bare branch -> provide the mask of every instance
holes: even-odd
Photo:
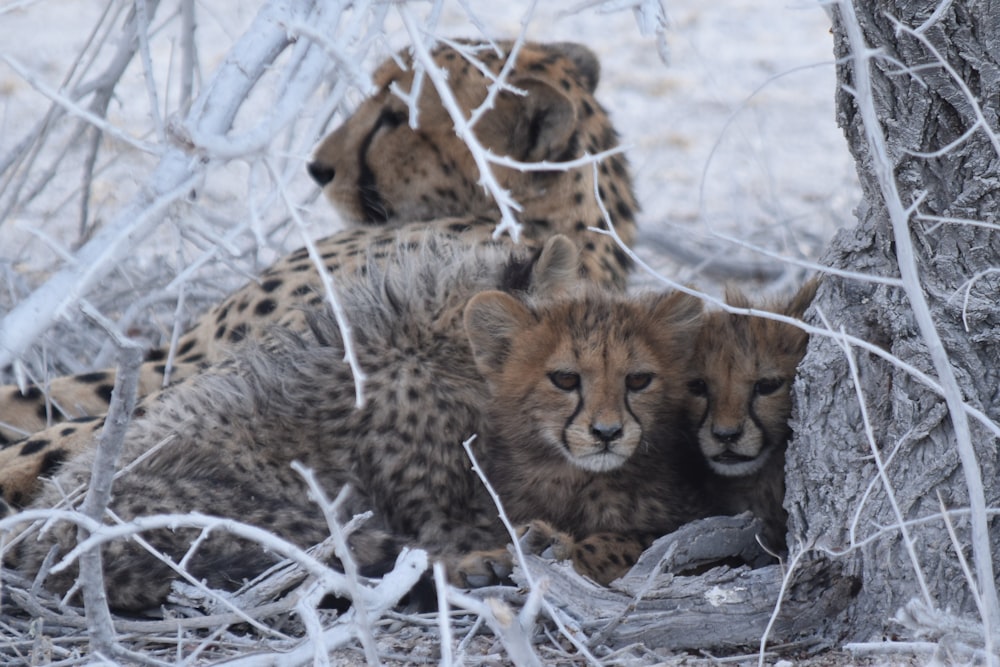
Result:
[[[335,318],[342,338],[344,349],[344,359],[350,367],[355,385],[356,400],[355,404],[358,409],[365,405],[364,384],[367,377],[358,360],[354,346],[350,321],[340,303],[331,273],[327,268],[315,244],[307,231],[306,226],[293,202],[288,198],[287,193],[277,175],[272,169],[272,175],[293,219],[298,227],[309,256],[323,284],[327,302]]]
[[[519,211],[521,207],[499,183],[489,165],[485,149],[479,142],[453,94],[441,70],[434,61],[415,18],[407,5],[400,4],[397,9],[412,40],[415,61],[421,65],[432,83],[453,123],[457,134],[468,146],[479,172],[480,183],[493,197],[500,211],[501,221],[495,232],[495,237],[507,232],[515,242],[519,239],[521,227],[515,216],[515,211]]]
[[[117,464],[122,450],[126,431],[136,404],[139,369],[143,356],[141,346],[120,337],[112,325],[108,332],[117,338],[121,358],[105,425],[99,437],[88,490],[80,511],[92,520],[100,522],[111,496],[111,489]],[[96,653],[111,657],[117,652],[111,615],[107,604],[100,548],[95,548],[80,555],[80,582],[87,614],[92,649]],[[87,529],[82,526],[78,528],[80,541],[85,541],[89,536]],[[102,327],[111,323],[102,321]]]
[[[62,269],[18,305],[0,321],[0,367],[9,364],[37,339],[38,334],[64,313],[69,306],[80,298],[92,284],[112,270],[114,261],[128,248],[128,239],[148,234],[174,202],[188,193],[203,177],[207,163],[190,155],[186,146],[175,145],[165,148],[159,163],[148,179],[148,185],[103,228],[77,252],[75,265]],[[182,134],[181,127],[189,128],[187,133],[211,142],[211,137],[224,134],[251,90],[289,43],[289,37],[281,23],[289,16],[307,16],[314,6],[313,0],[295,0],[289,3],[272,0],[262,8],[248,31],[236,44],[209,84],[204,88],[190,110],[184,123],[174,128],[178,135]],[[290,95],[282,104],[294,104],[297,97]],[[319,76],[314,68],[308,68],[308,76]]]

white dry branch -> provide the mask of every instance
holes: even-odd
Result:
[[[173,125],[174,143],[163,147],[159,162],[141,191],[111,222],[96,233],[75,255],[75,263],[61,270],[14,307],[0,322],[0,367],[10,364],[55,320],[84,295],[87,289],[113,269],[116,261],[128,250],[131,239],[149,234],[174,202],[188,194],[204,177],[208,157],[189,144],[176,140],[185,135],[209,144],[222,142],[243,102],[256,82],[265,74],[277,56],[288,44],[288,35],[282,23],[290,16],[305,18],[313,11],[314,3],[309,0],[292,0],[288,2],[271,2],[265,5],[244,37],[236,44],[207,87],[203,89],[183,121]],[[311,94],[313,90],[298,90],[299,95]],[[290,98],[297,92],[290,89]]]
[[[81,126],[135,145],[140,150],[158,157],[136,196],[74,252],[68,262],[0,319],[0,368],[14,362],[48,329],[62,318],[143,239],[150,238],[179,201],[197,212],[198,204],[188,200],[190,193],[204,190],[206,178],[237,160],[251,165],[250,173],[285,132],[294,158],[281,168],[282,182],[301,177],[303,157],[335,110],[341,106],[348,87],[340,84],[328,54],[328,39],[321,43],[295,32],[295,28],[308,25],[313,34],[336,34],[339,28],[355,35],[343,57],[360,63],[383,30],[381,23],[388,9],[381,3],[364,3],[371,11],[357,5],[348,13],[345,3],[317,3],[311,0],[265,2],[254,20],[195,98],[170,115],[158,143],[136,139],[105,119],[106,101],[84,107],[77,101],[91,93],[110,98],[132,56],[149,46],[144,24],[136,17],[122,44],[129,45],[129,34],[137,44],[117,51],[110,66],[98,78],[66,93],[47,87],[42,78],[0,52],[2,58],[29,83],[53,100],[53,120],[68,112],[81,118]],[[182,239],[199,244],[198,236],[210,239],[204,255],[162,290],[176,296],[187,276],[210,258],[220,258],[218,239],[229,254],[241,251],[232,241],[251,227],[261,244],[272,231],[260,229],[256,213],[279,200],[276,190],[258,196],[251,188],[249,221],[239,221],[219,236],[197,219],[176,221]],[[325,81],[336,82],[323,110],[306,133],[294,129],[303,109]],[[50,124],[42,123],[13,152],[18,156],[42,150]],[[32,164],[23,159],[5,164],[4,179],[23,179]],[[25,205],[30,201],[8,186],[8,207]],[[235,119],[253,114],[258,120],[246,129],[234,129]],[[270,95],[273,100],[264,114],[256,113],[260,97]],[[149,97],[165,102],[169,95],[156,93],[148,82]],[[147,0],[143,14],[148,19],[158,4]],[[201,211],[210,221],[212,213]],[[147,70],[146,81],[154,76]]]
[[[867,402],[853,350],[848,345],[843,345],[844,353],[849,365],[852,381],[855,387],[865,433],[878,473],[878,478],[882,485],[896,519],[901,536],[920,588],[925,604],[934,605],[917,552],[917,548],[904,519],[902,511],[896,499],[896,494],[887,472],[887,462],[880,452],[868,411]]]
[[[666,64],[670,64],[670,48],[667,38],[667,34],[670,24],[663,0],[586,0],[571,8],[568,12],[579,12],[587,8],[596,8],[599,13],[611,13],[631,9],[634,13],[639,30],[642,35],[655,37],[660,58]]]
[[[137,42],[136,34],[140,27],[134,12],[127,19],[114,54],[103,71],[89,80],[83,80],[100,49],[114,31],[114,24],[124,7],[120,4],[113,13],[109,3],[100,21],[95,26],[80,56],[63,80],[60,91],[54,91],[25,69],[18,67],[12,58],[0,56],[26,80],[54,101],[44,116],[18,145],[0,160],[0,201],[6,200],[0,208],[0,219],[6,219],[12,211],[27,204],[42,193],[57,171],[58,157],[43,172],[43,176],[22,196],[22,191],[28,186],[34,166],[47,154],[51,159],[51,151],[44,151],[51,130],[67,112],[83,117],[74,130],[71,142],[79,140],[88,129],[92,130],[84,170],[81,202],[80,233],[84,235],[89,215],[89,199],[100,137],[106,131],[130,144],[137,141],[127,134],[123,135],[103,120],[117,84],[134,56]],[[85,110],[76,103],[88,95],[93,96]],[[155,11],[156,2],[149,9]]]
[[[357,635],[361,642],[369,665],[380,665],[369,613],[366,607],[357,566],[351,554],[347,539],[347,534],[341,526],[339,519],[340,508],[351,493],[350,487],[343,488],[334,502],[329,501],[324,491],[316,479],[314,473],[296,461],[292,463],[292,468],[305,479],[313,500],[321,507],[328,526],[336,554],[343,568],[350,598],[353,602],[352,609],[356,621]]]
[[[344,348],[344,358],[351,370],[355,387],[355,404],[358,409],[365,405],[364,386],[366,375],[358,360],[354,347],[351,324],[338,299],[332,274],[327,268],[295,205],[290,199],[286,189],[271,166],[269,161],[265,163],[274,178],[283,200],[301,235],[309,256],[322,282],[327,302],[334,316],[342,337]]]
[[[357,638],[357,624],[354,619],[353,607],[330,626],[324,629],[316,640],[303,642],[291,651],[279,651],[259,653],[235,659],[225,664],[242,667],[253,667],[278,664],[287,665],[307,664],[313,659],[317,651],[328,653],[347,644]],[[420,550],[406,551],[401,554],[394,568],[388,573],[372,588],[364,590],[365,603],[372,617],[379,617],[398,604],[401,598],[411,590],[428,566],[426,553]]]
[[[442,667],[453,667],[453,637],[451,625],[449,619],[448,586],[443,563],[435,562],[432,567],[438,608],[438,626],[440,635],[441,659],[440,663]]]
[[[112,269],[115,261],[127,250],[129,236],[145,234],[161,217],[175,200],[185,195],[201,178],[196,161],[175,148],[164,156],[152,179],[153,184],[118,215],[113,223],[99,231],[75,256],[75,263],[59,272],[13,308],[0,322],[0,366],[10,364],[56,319],[63,316],[68,309],[86,295],[86,289]]]
[[[96,454],[92,468],[89,486],[80,511],[94,521],[100,522],[110,500],[115,471],[123,448],[126,431],[136,404],[139,370],[143,355],[141,346],[117,334],[113,324],[95,312],[87,312],[88,317],[96,320],[112,336],[119,348],[121,358],[104,427],[96,443]],[[105,594],[103,568],[100,549],[96,548],[81,555],[79,579],[91,637],[91,647],[94,652],[109,657],[117,653],[114,637],[112,619]],[[90,537],[85,527],[79,527],[78,539],[82,541]]]
[[[274,553],[292,561],[317,580],[325,592],[350,599],[354,583],[346,575],[331,568],[317,559],[315,555],[259,527],[231,519],[194,512],[183,514],[164,514],[145,516],[115,525],[103,524],[78,511],[50,509],[30,509],[0,520],[0,531],[12,530],[35,521],[66,521],[83,528],[90,534],[50,567],[51,573],[58,573],[69,567],[88,551],[117,540],[135,538],[144,532],[162,529],[197,528],[206,531],[220,531],[257,543]],[[368,608],[384,610],[408,592],[427,566],[427,556],[422,550],[404,550],[398,558],[393,585],[371,589],[364,587],[353,591]]]
[[[516,563],[520,568],[525,585],[529,592],[521,612],[517,615],[516,623],[494,619],[506,634],[516,633],[509,638],[508,650],[514,651],[525,664],[530,664],[533,655],[525,652],[524,635],[528,629],[534,627],[539,607],[543,607],[563,636],[580,651],[581,655],[593,664],[598,662],[577,633],[570,629],[564,614],[544,597],[548,587],[547,579],[537,580],[527,565],[527,558],[522,548],[519,533],[506,514],[499,495],[493,487],[479,463],[471,447],[476,435],[462,443],[474,471],[487,490],[497,509],[499,517],[511,539],[511,548],[515,556]],[[481,608],[477,613],[483,616]]]
[[[473,122],[466,118],[447,81],[443,72],[433,59],[429,48],[425,41],[428,37],[420,27],[415,16],[407,4],[401,2],[397,8],[400,16],[410,36],[415,61],[432,84],[455,127],[456,134],[466,143],[479,171],[480,185],[490,193],[499,208],[501,220],[494,234],[498,236],[506,231],[516,242],[519,238],[521,226],[516,217],[515,212],[520,210],[520,206],[498,182],[490,166],[487,156],[488,152],[482,145],[474,134]],[[418,79],[415,79],[410,95],[414,99],[419,96]],[[479,111],[473,111],[471,118],[476,119],[479,115]],[[523,30],[515,45],[524,39]],[[492,102],[492,96],[488,96],[484,104]]]

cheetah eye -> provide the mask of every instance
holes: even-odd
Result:
[[[578,373],[566,371],[555,371],[548,374],[549,378],[555,387],[564,391],[573,391],[579,387],[581,379]]]
[[[784,380],[780,378],[766,378],[757,381],[754,386],[754,393],[757,395],[766,396],[774,393],[784,385]]]
[[[649,386],[653,378],[653,373],[644,372],[642,373],[637,373],[627,374],[625,382],[626,386],[629,391],[641,391]]]
[[[408,118],[408,113],[404,110],[400,110],[384,109],[379,118],[379,125],[390,129],[398,126],[406,122]]]
[[[690,393],[695,396],[703,396],[707,395],[708,391],[707,385],[705,381],[701,379],[696,379],[688,382],[687,384],[687,388]]]

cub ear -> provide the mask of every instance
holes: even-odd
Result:
[[[518,333],[528,327],[534,319],[531,312],[527,307],[515,298],[505,293],[496,291],[487,291],[475,295],[466,306],[464,313],[464,325],[472,350],[476,366],[483,375],[488,377],[501,371],[511,352]]]
[[[660,295],[653,307],[652,315],[659,328],[663,331],[675,335],[695,335],[701,326],[703,310],[703,303],[700,298],[679,291],[665,295]]]
[[[739,288],[731,284],[727,284],[725,288],[725,301],[727,305],[738,308],[750,308],[751,306],[749,299]]]
[[[484,115],[477,127],[477,136],[486,147],[501,155],[505,155],[523,162],[557,161],[567,159],[567,153],[576,129],[576,111],[570,99],[552,86],[538,79],[523,78],[511,81],[511,85],[526,92],[525,96],[505,91],[497,97],[494,109]]]
[[[820,282],[819,277],[814,277],[805,283],[800,289],[789,301],[783,310],[783,314],[797,319],[801,319],[814,298],[818,289]]]
[[[547,240],[532,270],[532,281],[531,292],[537,295],[551,296],[568,293],[579,285],[579,248],[564,235],[556,235]]]

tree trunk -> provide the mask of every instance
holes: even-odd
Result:
[[[999,455],[995,423],[1000,415],[1000,256],[1000,146],[997,117],[1000,100],[1000,3],[996,0],[857,0],[854,7],[834,7],[835,50],[838,62],[837,114],[857,163],[864,194],[856,227],[838,233],[823,262],[834,269],[906,279],[905,240],[912,242],[919,281],[908,281],[909,288],[828,274],[815,302],[810,322],[823,327],[821,313],[832,328],[867,341],[942,384],[950,366],[966,404],[985,414],[994,425],[969,417],[972,447],[961,457],[961,431],[942,395],[899,364],[853,345],[849,351],[857,363],[857,384],[841,341],[814,334],[796,386],[795,435],[788,454],[786,505],[790,511],[790,547],[832,551],[843,571],[861,579],[861,589],[836,626],[844,629],[842,639],[865,640],[913,634],[913,627],[892,619],[910,600],[996,627],[992,553],[1000,554],[997,520],[976,509],[976,476],[981,474],[986,507],[1000,507]],[[978,608],[941,514],[941,503],[949,509],[962,553],[980,590],[984,611]],[[922,294],[950,363],[934,364],[935,340],[921,324],[913,297]],[[857,60],[849,39],[852,26],[858,26],[868,47],[879,51],[868,60]],[[873,129],[884,137],[888,164],[880,180],[878,147],[869,134]],[[866,93],[879,122],[866,128],[862,113]],[[893,205],[901,203],[907,215],[905,226],[892,227]],[[910,550],[898,517],[909,523]],[[885,462],[885,484],[876,463]],[[899,190],[896,202],[887,183]],[[866,434],[865,411],[873,438]]]

